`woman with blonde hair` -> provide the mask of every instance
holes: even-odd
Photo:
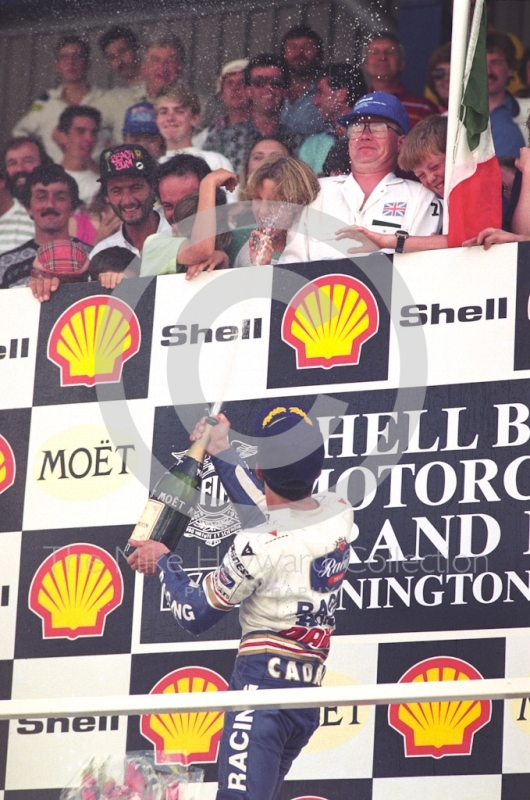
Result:
[[[241,249],[235,261],[235,267],[275,263],[285,248],[288,231],[304,206],[308,205],[316,199],[320,189],[319,181],[311,168],[303,162],[293,157],[276,154],[265,158],[249,177],[246,189],[247,195],[252,202],[253,213],[259,227],[252,232],[248,241]]]

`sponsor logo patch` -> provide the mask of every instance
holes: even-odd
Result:
[[[103,636],[107,616],[123,602],[123,579],[118,565],[108,552],[94,545],[83,543],[66,546],[55,551],[41,564],[32,581],[29,593],[29,609],[42,618],[44,639],[65,638],[72,640],[82,637]]]
[[[176,714],[166,713],[145,715],[141,717],[140,732],[155,745],[155,755],[156,763],[172,763],[186,765],[196,763],[214,763],[217,758],[224,717],[222,712],[205,712]],[[228,690],[228,683],[217,673],[207,668],[191,666],[179,669],[164,676],[152,689],[150,694],[166,694],[198,692],[215,692]]]
[[[295,349],[298,369],[319,367],[327,369],[340,365],[359,365],[362,345],[378,332],[379,326],[379,313],[376,300],[369,288],[358,279],[342,274],[332,274],[320,277],[307,284],[294,295],[284,314],[281,333],[283,341]]]
[[[97,383],[115,383],[121,380],[123,364],[140,350],[141,332],[137,316],[126,303],[115,297],[104,295],[96,295],[77,301],[63,312],[53,327],[49,336],[47,352],[48,358],[59,367],[61,386],[83,385],[89,387],[93,386]]]
[[[429,756],[439,758],[450,755],[471,755],[474,734],[491,720],[492,706],[491,701],[481,700],[461,700],[463,701],[409,703],[389,706],[389,724],[404,737],[405,757]],[[483,680],[483,676],[470,664],[458,658],[441,656],[427,659],[413,666],[400,678],[399,683],[442,681]]]

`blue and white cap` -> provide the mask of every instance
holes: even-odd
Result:
[[[400,127],[404,134],[408,133],[410,129],[410,119],[406,110],[400,101],[396,96],[383,92],[376,91],[365,95],[358,100],[350,112],[338,118],[337,123],[342,126],[346,127],[360,117],[371,115],[378,116],[394,122]]]

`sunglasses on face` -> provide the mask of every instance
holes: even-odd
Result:
[[[284,83],[282,79],[277,77],[273,77],[257,76],[251,80],[251,85],[256,88],[263,88],[268,85],[272,88],[284,88]]]
[[[448,75],[450,74],[450,69],[448,68],[434,68],[431,73],[434,80],[439,80],[443,79]]]

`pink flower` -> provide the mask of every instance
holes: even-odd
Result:
[[[134,761],[128,761],[127,766],[125,780],[125,785],[132,790],[141,793],[145,786],[144,776],[143,776],[140,765]]]

